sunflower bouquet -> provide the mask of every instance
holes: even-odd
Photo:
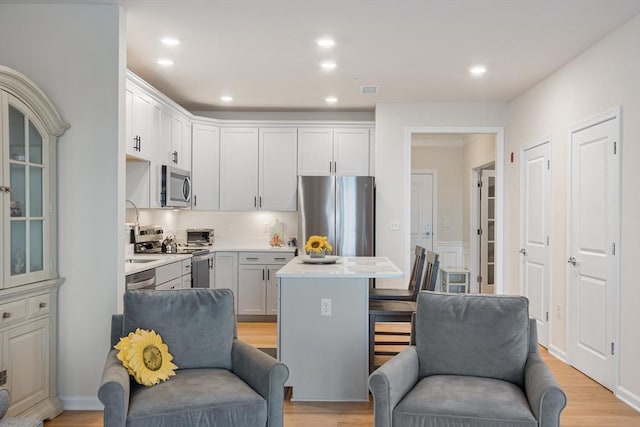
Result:
[[[326,236],[322,236],[312,235],[308,239],[304,247],[305,251],[312,256],[324,256],[325,252],[332,250],[332,246],[328,241]]]

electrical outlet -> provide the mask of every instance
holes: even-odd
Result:
[[[332,312],[332,300],[330,299],[321,299],[321,313],[320,311],[321,316],[331,316]]]
[[[394,219],[390,221],[389,228],[391,230],[399,230],[400,228],[400,220],[398,219]]]
[[[557,304],[556,309],[557,318],[560,319],[564,318],[563,317],[562,306],[561,304]]]

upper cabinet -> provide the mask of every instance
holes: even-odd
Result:
[[[222,128],[220,140],[220,210],[255,210],[296,211],[296,183],[297,133],[296,128]]]
[[[219,210],[219,186],[220,148],[220,131],[218,127],[204,124],[193,124],[192,149],[192,210]]]
[[[139,159],[151,161],[156,153],[159,142],[160,121],[160,105],[148,94],[141,88],[131,81],[127,80],[126,85],[125,99],[126,131],[126,151],[127,155]]]
[[[370,167],[370,137],[368,128],[299,128],[298,133],[298,175],[307,176],[326,176],[330,175],[347,176],[367,176],[371,174]]]
[[[259,133],[259,193],[260,209],[275,211],[295,211],[297,207],[297,130],[293,128],[260,128]]]

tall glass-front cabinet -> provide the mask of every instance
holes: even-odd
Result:
[[[58,288],[63,281],[57,276],[56,207],[56,138],[68,127],[44,93],[26,77],[14,70],[0,65],[0,251],[2,262],[0,266],[1,285],[0,290],[0,386],[8,387],[12,397],[9,415],[25,415],[42,419],[52,418],[62,411],[62,405],[56,395],[55,378],[56,360],[56,317]]]

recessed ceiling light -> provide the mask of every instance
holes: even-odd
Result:
[[[221,101],[228,102],[232,101],[233,99],[233,97],[226,95],[220,97]]]
[[[160,65],[165,66],[170,66],[174,65],[174,61],[170,59],[162,58],[164,59],[160,59],[156,62]]]
[[[324,62],[320,63],[320,65],[323,69],[330,70],[335,69],[337,65],[335,62],[334,62],[326,61],[328,62]]]
[[[480,76],[486,73],[487,69],[484,65],[478,65],[471,67],[469,70],[470,74],[474,75],[475,76]]]
[[[332,96],[330,96],[325,98],[325,102],[330,103],[330,104],[337,103],[338,99],[339,98]]]
[[[317,45],[321,47],[331,47],[335,45],[335,41],[333,39],[327,38],[323,38],[316,41]]]
[[[177,38],[169,37],[164,37],[166,38],[162,38],[161,41],[162,43],[168,46],[176,46],[180,44],[180,42]]]

